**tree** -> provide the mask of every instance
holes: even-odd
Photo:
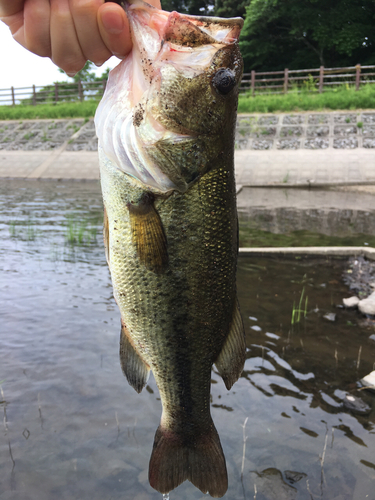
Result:
[[[172,11],[176,11],[182,13],[187,13],[187,9],[186,2],[183,0],[161,0],[161,5],[163,10],[171,12]]]
[[[215,0],[161,0],[161,4],[163,9],[167,11],[176,11],[182,13],[193,15],[213,15],[214,12]]]
[[[244,17],[246,11],[246,7],[249,3],[250,0],[216,0],[215,5],[215,16],[228,18],[229,17]]]
[[[84,82],[91,82],[103,80],[108,78],[108,74],[109,70],[107,70],[101,75],[98,78],[93,70],[94,68],[94,63],[90,61],[87,61],[84,66],[77,74],[68,78],[72,78],[75,83],[79,81]],[[65,71],[59,68],[59,73],[65,74]]]
[[[106,69],[100,76],[96,76],[94,70],[94,63],[87,61],[83,69],[78,72],[74,77],[69,77],[71,80],[67,82],[65,81],[60,81],[54,82],[54,84],[45,86],[38,90],[35,95],[35,100],[39,103],[54,102],[56,98],[55,89],[55,85],[58,84],[58,101],[76,101],[79,87],[79,80],[83,84],[82,87],[85,88],[85,83],[98,82],[98,86],[91,86],[87,89],[86,85],[85,94],[85,98],[100,98],[102,95],[102,87],[101,82],[108,80],[109,68]],[[32,96],[21,101],[24,104],[32,104],[34,99]],[[59,73],[66,74],[63,70],[59,68]]]
[[[287,67],[291,69],[325,66],[340,66],[375,63],[374,49],[375,45],[375,3],[371,0],[251,0],[246,10],[245,22],[240,43],[247,72],[252,69],[275,70]]]

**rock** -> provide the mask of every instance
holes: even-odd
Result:
[[[299,481],[308,475],[302,472],[290,471],[288,470],[284,472],[285,476],[285,477],[291,484],[295,483]]]
[[[353,296],[349,298],[344,298],[343,301],[344,306],[348,308],[353,308],[357,307],[360,300],[358,297],[354,296]]]
[[[323,316],[323,317],[328,320],[334,322],[336,319],[336,314],[334,313],[328,313]]]
[[[277,468],[270,468],[265,470],[260,473],[254,471],[250,473],[253,481],[256,485],[258,494],[262,499],[275,500],[273,499],[282,500],[296,500],[298,493],[297,489],[284,481],[282,474]]]
[[[371,407],[366,404],[362,399],[357,397],[350,394],[346,394],[344,399],[343,402],[344,406],[352,412],[358,414],[360,414],[365,415],[370,413],[371,411]]]
[[[372,371],[371,373],[367,375],[359,381],[361,382],[363,386],[367,387],[372,390],[375,391],[375,371]]]
[[[360,300],[358,304],[358,309],[364,314],[374,316],[375,314],[375,292],[371,293],[366,299]]]

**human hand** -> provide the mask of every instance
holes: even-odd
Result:
[[[132,45],[126,13],[121,6],[111,2],[106,3],[102,0],[0,0],[0,18],[10,29],[15,40],[28,50],[42,57],[50,57],[55,64],[61,68],[70,76],[74,76],[85,64],[88,59],[100,66],[113,55],[123,59],[129,52]],[[153,6],[160,8],[160,0],[146,0]]]

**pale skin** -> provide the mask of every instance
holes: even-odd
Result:
[[[28,50],[42,57],[48,57],[68,74],[72,76],[82,69],[87,60],[94,62],[97,66],[101,65],[113,55],[122,59],[129,53],[132,45],[129,32],[129,26],[126,14],[123,8],[115,3],[104,3],[104,0],[0,0],[0,19],[9,27],[14,39]],[[148,3],[160,9],[160,0],[147,0]]]

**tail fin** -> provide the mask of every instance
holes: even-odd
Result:
[[[179,434],[162,429],[160,425],[155,434],[154,444],[149,466],[149,481],[151,486],[161,493],[167,493],[171,491],[187,479],[191,482],[205,494],[209,493],[212,497],[222,497],[227,491],[228,483],[225,459],[218,434],[213,422],[210,429],[189,443]]]

